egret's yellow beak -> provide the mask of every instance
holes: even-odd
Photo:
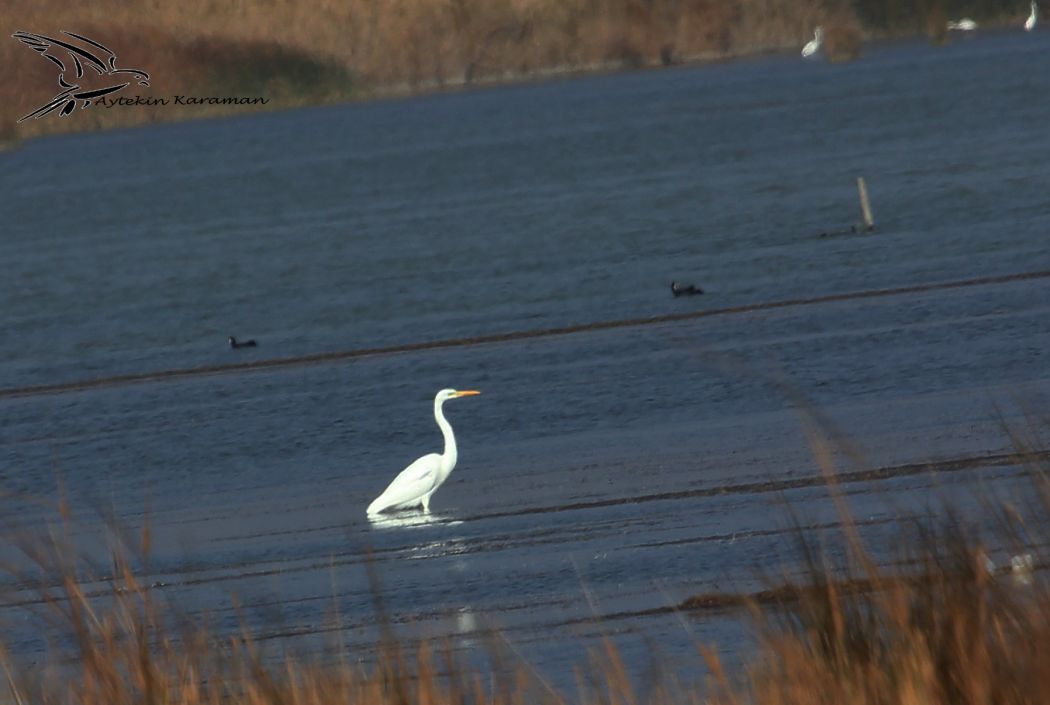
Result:
[[[481,391],[473,390],[463,390],[459,391],[456,391],[453,398],[456,398],[466,396],[479,395]]]

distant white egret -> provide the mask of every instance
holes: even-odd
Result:
[[[1036,2],[1033,0],[1030,5],[1031,9],[1029,17],[1026,20],[1024,24],[1024,28],[1027,32],[1033,30],[1036,25],[1038,17],[1038,10]]]
[[[947,24],[947,30],[968,31],[972,31],[976,30],[978,26],[976,22],[969,18],[964,18],[957,21],[949,21]]]
[[[422,505],[423,511],[429,511],[429,502],[432,495],[443,483],[455,467],[458,455],[455,437],[451,426],[445,418],[442,409],[444,403],[449,399],[480,394],[477,390],[465,390],[443,389],[436,394],[433,407],[435,419],[444,437],[445,446],[443,454],[432,453],[419,458],[398,474],[382,494],[367,507],[367,514],[371,516],[392,509],[405,509]]]
[[[821,48],[823,37],[823,30],[822,26],[816,26],[814,33],[814,39],[806,44],[801,51],[801,55],[804,57],[808,57],[816,53]]]

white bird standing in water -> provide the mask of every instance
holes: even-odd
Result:
[[[430,497],[443,483],[455,467],[457,460],[457,449],[455,437],[451,426],[445,418],[442,409],[443,404],[450,399],[481,394],[475,390],[466,390],[442,389],[434,398],[434,417],[444,437],[445,446],[443,454],[432,453],[419,458],[398,474],[382,494],[367,507],[367,515],[373,516],[390,509],[405,509],[420,506],[428,513]]]
[[[808,57],[816,53],[821,47],[823,36],[823,30],[822,26],[816,26],[814,33],[814,39],[809,42],[802,48],[801,53],[802,57]]]
[[[947,30],[968,31],[972,31],[976,30],[978,26],[976,22],[969,18],[964,18],[957,21],[949,21],[947,24]]]
[[[1031,9],[1029,17],[1026,20],[1024,24],[1024,28],[1027,32],[1033,30],[1036,25],[1038,17],[1038,9],[1035,0],[1032,0],[1031,5]]]

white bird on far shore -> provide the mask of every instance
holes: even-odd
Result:
[[[976,22],[969,18],[964,18],[957,21],[949,21],[947,24],[947,30],[968,31],[972,31],[976,30],[978,26]]]
[[[802,48],[801,53],[802,57],[809,57],[816,53],[820,48],[822,44],[823,34],[823,30],[822,26],[816,26],[814,33],[814,39],[810,41]]]
[[[1035,0],[1032,0],[1031,5],[1031,11],[1029,16],[1024,23],[1024,29],[1027,31],[1032,31],[1036,25],[1038,17],[1038,9]]]

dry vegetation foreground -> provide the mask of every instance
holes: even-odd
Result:
[[[800,528],[797,533],[801,566],[789,566],[761,593],[711,600],[699,595],[676,607],[683,619],[702,619],[705,610],[736,610],[741,619],[752,619],[759,639],[755,652],[733,674],[723,670],[717,645],[696,645],[696,672],[709,674],[695,683],[668,675],[645,678],[645,686],[631,679],[615,646],[608,641],[577,669],[578,693],[560,693],[491,634],[490,661],[493,671],[480,672],[441,642],[403,642],[388,624],[371,666],[359,666],[353,653],[320,664],[267,655],[247,627],[231,638],[210,630],[206,619],[190,619],[150,588],[140,566],[148,566],[150,531],[118,541],[112,556],[113,574],[100,581],[72,547],[69,531],[60,525],[44,538],[17,539],[26,559],[14,574],[21,591],[20,608],[8,601],[3,619],[35,619],[47,626],[48,654],[42,663],[23,658],[0,642],[0,702],[42,705],[331,705],[593,704],[830,705],[1034,705],[1050,702],[1050,595],[1039,552],[1050,515],[1050,481],[1030,443],[1018,443],[1017,463],[1028,468],[1031,502],[1023,507],[985,502],[983,516],[962,517],[950,511],[900,520],[899,552],[889,567],[877,567],[849,515],[822,440],[814,448],[843,520],[846,557],[833,560]],[[84,583],[110,585],[103,594],[86,595]],[[377,617],[382,626],[381,600],[376,600]],[[1000,557],[998,566],[989,560],[989,550]]]
[[[856,57],[863,35],[924,31],[925,27],[941,28],[952,0],[930,0],[918,4],[896,0],[337,0],[239,0],[225,3],[212,0],[70,3],[51,0],[8,0],[4,11],[7,36],[0,43],[0,61],[14,69],[0,86],[0,144],[35,135],[339,101],[379,94],[431,90],[483,81],[499,81],[558,72],[631,68],[708,59],[801,46],[818,23],[826,26],[829,59]],[[58,93],[56,66],[10,36],[19,30],[58,38],[66,30],[98,40],[117,55],[120,67],[140,68],[151,75],[150,87],[129,86],[121,95],[172,99],[176,95],[200,97],[266,97],[266,106],[191,105],[127,106],[80,110],[61,120],[56,114],[16,123]],[[981,19],[1028,11],[997,0],[968,2],[966,10]]]

